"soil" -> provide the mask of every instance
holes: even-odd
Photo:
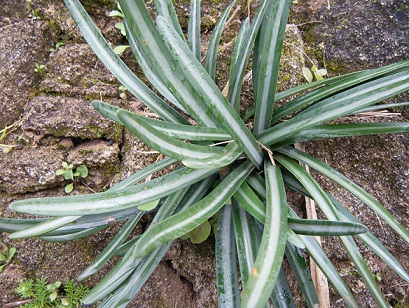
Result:
[[[61,0],[0,0],[0,128],[9,127],[8,134],[0,143],[9,146],[10,152],[0,154],[0,213],[2,217],[27,217],[10,211],[8,205],[15,200],[37,197],[66,195],[63,188],[68,182],[54,173],[64,160],[77,166],[85,163],[90,173],[88,177],[75,183],[73,194],[83,194],[105,190],[120,180],[155,161],[158,157],[140,141],[121,127],[103,117],[91,107],[91,101],[97,99],[131,110],[148,111],[128,92],[122,98],[118,82],[96,57],[80,35]],[[375,1],[315,1],[299,0],[293,7],[284,48],[281,76],[280,90],[303,83],[301,69],[303,65],[311,66],[310,60],[319,67],[326,66],[331,76],[350,71],[383,65],[407,58],[408,50],[408,4],[406,0]],[[409,164],[408,133],[371,137],[328,140],[305,144],[306,151],[316,156],[355,181],[378,199],[399,221],[405,228],[409,230],[409,199],[408,186]],[[214,238],[195,246],[188,240],[176,240],[148,281],[129,306],[134,307],[217,307],[217,293],[215,279]],[[92,236],[71,242],[55,243],[34,239],[10,240],[5,233],[0,233],[0,241],[18,250],[12,262],[0,274],[0,306],[20,300],[13,291],[20,280],[44,276],[51,282],[75,279],[116,234],[120,225],[115,224]],[[409,271],[408,245],[404,243],[361,202],[329,181],[314,173],[322,186],[360,218],[402,264]],[[358,244],[373,273],[380,277],[379,286],[393,307],[408,307],[409,284],[396,275],[368,249]],[[337,241],[332,238],[323,238],[324,248],[354,293],[361,307],[376,307],[351,263]],[[111,45],[126,43],[114,24],[120,20],[107,16],[116,7],[115,0],[81,1]],[[221,89],[227,82],[229,60],[235,31],[247,15],[247,1],[241,0],[241,5],[227,32],[223,35],[217,79]],[[227,1],[203,1],[202,27],[204,48],[216,21],[227,4]],[[183,29],[187,28],[188,1],[175,1]],[[383,117],[388,121],[407,121],[407,110],[389,110]],[[100,271],[84,282],[90,286],[94,285],[114,266],[115,258]],[[135,73],[140,71],[128,50],[122,57]],[[342,300],[331,289],[331,307],[344,307]],[[306,306],[296,288],[294,294],[297,308]],[[139,234],[149,221],[145,218],[134,233]],[[294,206],[303,206],[303,198],[294,197]],[[45,67],[38,72],[34,71],[35,63]],[[251,92],[246,92],[243,99],[251,101]],[[397,101],[404,101],[408,97],[402,96]],[[357,121],[361,119],[351,118],[344,121]],[[258,0],[249,7],[253,10]],[[55,49],[60,41],[63,45]]]

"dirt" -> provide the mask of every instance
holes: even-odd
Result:
[[[46,0],[0,1],[0,97],[0,128],[12,125],[6,138],[0,142],[11,146],[11,151],[0,155],[0,213],[2,217],[26,217],[8,210],[10,202],[25,198],[66,195],[63,188],[68,182],[54,173],[64,160],[77,166],[86,164],[90,172],[88,178],[76,182],[73,194],[84,194],[104,190],[120,180],[155,161],[158,157],[140,141],[125,130],[100,115],[91,107],[91,100],[97,99],[131,110],[147,111],[129,92],[121,99],[118,82],[96,57],[82,38],[61,1]],[[376,11],[381,1],[357,5],[356,1],[314,1],[298,0],[298,4],[294,4],[283,55],[280,90],[303,82],[300,68],[308,61],[302,51],[303,46],[309,57],[319,66],[327,65],[332,75],[359,68],[373,67],[407,58],[407,23],[402,23],[407,18],[406,1],[385,1],[384,10],[391,13],[397,28],[378,25],[387,21],[383,18],[371,17],[368,6]],[[405,228],[409,228],[408,196],[409,154],[407,133],[384,136],[321,141],[306,144],[307,150],[351,178],[370,192],[396,216]],[[209,240],[199,245],[194,245],[187,241],[176,240],[169,251],[130,306],[135,307],[217,307],[217,300],[214,267],[214,239]],[[19,280],[44,276],[51,282],[75,279],[116,234],[120,226],[115,224],[105,230],[73,242],[51,243],[36,239],[11,240],[2,232],[0,241],[18,249],[13,262],[0,273],[0,305],[20,300],[13,291]],[[362,220],[403,265],[405,269],[409,269],[408,247],[371,212],[355,198],[327,180],[316,175],[322,185]],[[408,303],[409,285],[400,279],[367,249],[360,245],[360,249],[374,274],[379,273],[379,285],[392,306],[401,307]],[[352,289],[362,307],[374,307],[366,290],[339,244],[329,237],[322,244]],[[83,1],[90,14],[111,44],[116,45],[125,41],[114,25],[119,20],[108,17],[109,11],[115,8],[115,1]],[[226,32],[222,38],[223,51],[219,54],[218,83],[222,89],[227,80],[229,54],[234,35]],[[227,1],[214,4],[204,1],[203,36],[207,38]],[[397,34],[383,44],[371,49],[374,37],[365,31],[347,34],[360,27],[364,16],[367,23],[376,23],[382,37]],[[247,1],[240,1],[241,7],[231,25],[231,31],[236,30],[247,15]],[[99,272],[85,282],[91,287],[106,274],[117,260],[115,258]],[[176,6],[185,30],[187,1],[179,1]],[[344,307],[339,298],[332,290],[331,307]],[[402,115],[388,114],[386,120],[403,121],[407,110]],[[123,59],[137,72],[138,67],[127,52]],[[298,292],[294,292],[297,307],[305,306]],[[35,63],[45,65],[42,72],[34,72]],[[148,222],[144,219],[134,234],[140,233]],[[62,46],[51,52],[58,42],[63,42]],[[245,99],[251,101],[252,94],[246,92]],[[352,21],[340,18],[347,15]],[[362,45],[367,38],[370,45]],[[301,204],[303,199],[295,198]]]

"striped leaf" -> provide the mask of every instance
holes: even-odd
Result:
[[[201,224],[212,216],[227,202],[242,183],[254,167],[248,162],[246,162],[233,170],[222,182],[205,197],[194,205],[187,209],[157,224],[143,234],[134,249],[134,258],[140,258],[148,254],[161,245],[181,236],[189,232]]]
[[[207,158],[217,154],[221,153],[222,149],[218,147],[213,147],[193,144],[181,141],[174,138],[170,137],[156,129],[147,122],[144,117],[127,111],[119,110],[117,114],[118,117],[125,127],[129,129],[130,131],[147,145],[163,154],[178,160],[199,160]]]
[[[264,131],[260,136],[259,140],[262,144],[271,146],[287,138],[292,137],[303,130],[311,128],[337,118],[355,113],[359,109],[375,104],[390,97],[397,95],[405,91],[409,90],[409,69],[407,69],[363,84],[334,95],[315,104],[306,109],[290,119]]]
[[[367,232],[368,228],[360,223],[346,222],[342,221],[324,220],[300,219],[288,218],[288,227],[298,234],[320,236],[337,236],[354,235]]]
[[[244,22],[238,38],[239,44],[235,48],[232,59],[229,84],[228,97],[229,102],[232,104],[234,109],[238,111],[240,94],[245,73],[251,53],[252,52],[257,33],[259,32],[260,26],[269,4],[273,2],[272,0],[263,0],[260,4],[256,13],[250,25],[248,23],[248,19]]]
[[[260,147],[254,137],[236,112],[232,107],[202,66],[192,53],[169,25],[167,21],[159,16],[156,23],[160,32],[166,43],[172,51],[172,54],[176,62],[178,62],[185,77],[195,88],[199,92],[205,103],[206,110],[211,111],[215,116],[219,122],[239,145],[243,151],[256,167],[260,168],[263,160]],[[191,102],[192,105],[197,102]]]
[[[185,77],[182,71],[182,65],[173,58],[173,51],[171,52],[164,43],[147,10],[143,1],[127,0],[120,0],[119,2],[124,13],[129,30],[128,36],[138,42],[138,45],[147,57],[152,68],[157,74],[164,84],[168,87],[172,94],[189,114],[199,125],[213,127],[217,127],[220,125],[215,120],[211,111],[204,107],[202,96],[198,94],[194,85],[191,84],[190,80]],[[174,29],[172,25],[168,25],[185,47],[188,48],[186,43]]]
[[[254,78],[257,78],[255,92],[255,109],[253,131],[256,137],[264,130],[270,127],[273,111],[278,74],[278,68],[280,64],[281,53],[289,11],[292,1],[289,0],[271,2],[263,19],[256,44],[253,60],[253,68]]]
[[[188,45],[192,52],[195,56],[197,60],[201,60],[200,38],[201,8],[201,0],[195,0],[190,2],[190,8],[188,24]]]
[[[51,218],[43,222],[34,225],[34,226],[26,228],[22,230],[11,233],[9,237],[13,239],[21,238],[25,238],[38,236],[49,232],[61,227],[80,218],[82,216],[66,216],[62,217]]]
[[[15,211],[38,215],[58,216],[75,215],[90,215],[102,213],[108,213],[129,208],[134,208],[140,205],[159,199],[202,180],[218,171],[217,169],[207,170],[194,170],[186,168],[182,168],[154,180],[137,185],[117,190],[100,193],[63,197],[42,198],[21,200],[14,202],[9,207]]]
[[[226,204],[218,213],[215,250],[216,268],[218,303],[219,307],[240,307],[240,294],[238,286],[238,282],[236,262],[236,253],[235,240],[232,217],[232,204]]]
[[[242,307],[261,307],[267,304],[271,293],[276,283],[283,259],[286,241],[287,227],[287,207],[285,191],[279,167],[273,166],[271,162],[266,159],[264,168],[266,179],[267,200],[266,201],[266,215],[263,234],[254,266],[251,271],[251,275],[245,285],[242,297]]]
[[[88,15],[78,0],[64,0],[64,2],[75,22],[90,46],[98,57],[117,79],[136,97],[162,118],[168,121],[178,123],[186,123],[186,121],[183,117],[167,104],[150,89],[128,68],[114,51],[109,44],[101,34]]]
[[[144,121],[157,130],[166,135],[172,137],[183,140],[204,141],[212,140],[217,141],[226,141],[231,139],[231,136],[223,129],[179,124],[154,119],[147,117],[143,117]],[[92,103],[95,109],[103,115],[120,124],[122,124],[117,115],[117,111],[127,111],[123,109],[100,101],[93,101]]]
[[[213,30],[212,35],[209,42],[206,54],[205,62],[204,66],[210,77],[215,80],[216,67],[216,63],[219,44],[221,35],[227,19],[230,13],[233,6],[236,2],[236,0],[234,0],[224,11],[222,15],[219,19],[214,29]]]
[[[323,174],[346,189],[366,204],[378,215],[408,243],[409,243],[409,233],[396,219],[393,215],[363,189],[353,182],[329,166],[308,154],[302,152],[293,148],[280,148],[278,151],[305,164]]]
[[[367,71],[359,72],[341,76],[343,78],[336,77],[337,79],[329,78],[331,79],[326,79],[326,86],[314,90],[291,101],[276,109],[273,116],[272,123],[275,123],[294,112],[306,107],[315,102],[333,95],[333,94],[344,90],[350,87],[355,86],[372,79],[395,72],[401,69],[409,66],[409,61],[403,61],[398,63]]]

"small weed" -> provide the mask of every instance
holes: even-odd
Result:
[[[112,17],[120,17],[122,20],[124,17],[124,15],[120,6],[118,2],[117,7],[118,5],[118,10],[114,10],[110,12],[109,16]],[[118,55],[121,55],[126,49],[130,47],[129,45],[118,45],[118,46],[114,48],[114,52]],[[115,24],[115,27],[120,30],[122,35],[125,37],[126,37],[126,33],[125,28],[123,22],[119,22]]]
[[[62,165],[63,169],[58,169],[56,172],[57,175],[64,175],[65,180],[71,180],[72,182],[65,186],[65,192],[67,193],[71,193],[74,188],[74,182],[80,178],[86,178],[88,175],[88,169],[85,165],[81,165],[79,166],[75,169],[73,168],[73,164],[68,164],[67,162],[63,162]]]
[[[14,247],[9,249],[8,246],[1,242],[0,243],[0,272],[2,271],[4,267],[10,263],[16,251],[16,248]]]
[[[59,42],[55,45],[56,46],[52,48],[51,47],[50,52],[54,52],[60,47],[64,45],[64,43],[63,42]]]
[[[52,284],[48,284],[45,278],[43,277],[36,279],[36,281],[30,279],[20,282],[18,287],[14,291],[21,296],[25,301],[19,303],[19,307],[27,308],[36,307],[67,307],[71,308],[76,307],[80,307],[81,303],[80,299],[88,292],[88,288],[72,280],[68,280],[64,284],[59,281]],[[7,307],[15,307],[13,302],[7,305]]]
[[[121,99],[126,99],[126,89],[127,91],[126,87],[125,87],[122,85],[120,85],[118,89],[119,91],[119,95]]]
[[[43,77],[45,76],[45,66],[43,65],[41,65],[37,63],[35,63],[35,66],[34,71],[39,74]]]

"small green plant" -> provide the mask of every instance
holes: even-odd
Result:
[[[64,45],[64,42],[60,42],[56,43],[55,47],[51,48],[50,51],[50,52],[54,52],[59,48]]]
[[[111,17],[119,17],[123,19],[124,17],[120,4],[119,3],[117,4],[118,10],[112,10],[109,15]],[[126,49],[130,47],[129,45],[119,45],[114,48],[114,52],[118,55],[121,55]],[[115,24],[115,27],[120,30],[121,34],[125,37],[126,37],[126,33],[124,24],[123,22],[119,22]]]
[[[41,65],[37,63],[35,63],[35,66],[34,71],[39,74],[43,77],[45,76],[45,66],[41,64]]]
[[[167,157],[130,176],[104,192],[74,196],[18,200],[10,205],[11,210],[43,217],[25,220],[0,218],[0,230],[11,233],[9,238],[23,238],[37,236],[49,241],[74,240],[105,228],[115,221],[125,221],[115,238],[79,276],[80,281],[96,273],[114,255],[122,257],[113,270],[82,298],[85,304],[100,303],[101,307],[123,307],[129,303],[151,274],[175,239],[187,237],[199,242],[209,234],[209,219],[216,225],[215,255],[219,307],[264,307],[271,301],[275,307],[290,307],[294,304],[283,266],[284,258],[288,262],[309,307],[319,306],[318,295],[307,264],[307,255],[315,261],[347,306],[358,307],[353,293],[314,236],[334,236],[338,238],[379,307],[389,306],[354,240],[359,240],[409,283],[409,274],[376,237],[337,200],[328,193],[300,163],[308,166],[353,194],[389,225],[404,242],[409,243],[409,233],[383,205],[363,189],[322,161],[296,148],[298,142],[323,139],[409,131],[409,122],[384,122],[344,124],[332,124],[338,119],[370,110],[384,109],[382,102],[409,90],[409,60],[376,69],[323,79],[324,71],[316,70],[318,80],[277,93],[279,66],[286,24],[292,0],[261,0],[255,15],[242,22],[232,55],[226,96],[216,83],[216,60],[222,30],[236,1],[226,8],[212,33],[203,65],[200,32],[200,1],[191,1],[187,37],[183,33],[171,0],[153,1],[157,16],[155,23],[142,0],[119,0],[124,20],[124,28],[133,53],[151,86],[144,84],[117,55],[96,27],[78,0],[65,0],[66,5],[86,40],[106,66],[125,87],[162,120],[152,118],[95,100],[92,104],[101,114],[122,125],[146,144]],[[316,202],[326,219],[300,218],[286,198],[289,189]],[[254,101],[252,107],[241,106],[241,90],[250,61],[252,68]],[[149,227],[138,237],[127,240],[143,214],[157,210]],[[159,170],[164,174],[150,181],[142,181]],[[174,171],[166,173],[165,168],[176,164]],[[61,174],[70,168],[67,164]]]
[[[121,84],[118,88],[119,92],[119,95],[121,99],[126,99],[126,88],[122,85]]]
[[[0,242],[0,273],[4,268],[4,267],[11,263],[12,259],[16,252],[16,248],[14,247],[13,247],[9,249],[7,245],[2,242]]]
[[[327,75],[327,70],[325,69],[319,69],[314,65],[313,65],[310,70],[308,67],[303,67],[302,70],[304,78],[309,82],[309,83],[313,81],[314,79],[318,81],[324,79],[324,76]]]
[[[59,281],[52,284],[47,283],[46,278],[42,277],[35,280],[29,279],[25,281],[21,281],[15,291],[18,294],[26,301],[19,307],[28,308],[51,307],[61,307],[74,308],[81,307],[81,299],[88,291],[88,287],[87,287],[72,280],[68,280],[63,284]]]
[[[88,175],[88,169],[85,165],[81,165],[74,169],[74,168],[73,164],[68,164],[67,162],[63,162],[62,165],[63,168],[56,171],[56,175],[63,175],[66,180],[71,180],[72,182],[66,185],[65,188],[65,192],[68,193],[72,192],[74,188],[74,183],[80,178],[86,178]]]

